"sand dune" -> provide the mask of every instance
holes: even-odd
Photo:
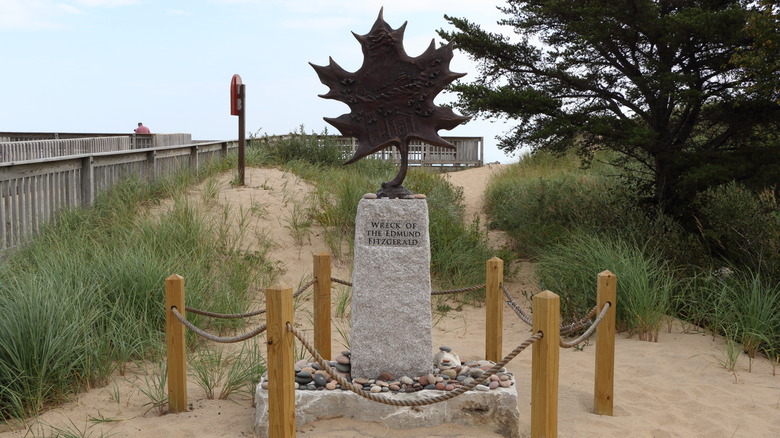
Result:
[[[747,356],[741,355],[735,372],[724,369],[725,348],[722,340],[675,321],[668,330],[662,330],[658,344],[640,341],[619,334],[616,343],[614,417],[591,414],[593,398],[594,346],[586,346],[580,351],[571,349],[560,351],[559,437],[780,437],[780,376],[775,377],[770,363],[764,359],[756,359],[752,372],[747,372]],[[138,390],[139,372],[133,369],[125,376],[115,376],[107,386],[94,389],[30,421],[28,427],[0,433],[0,438],[31,436],[53,436],[52,427],[82,432],[81,436],[154,437],[251,437],[254,412],[250,398],[235,396],[228,400],[207,400],[203,391],[190,380],[187,391],[193,408],[185,413],[159,416],[145,405],[149,400]],[[284,216],[290,214],[291,200],[304,199],[311,189],[292,175],[273,169],[247,169],[247,187],[231,188],[229,174],[221,178],[219,202],[236,208],[260,205],[270,213],[249,226],[260,234],[266,229],[275,244],[272,256],[287,269],[281,281],[295,288],[303,278],[311,275],[311,254],[329,250],[316,230],[302,246],[297,245],[284,226]],[[487,427],[446,425],[423,429],[391,430],[376,424],[338,418],[315,422],[299,429],[297,435],[311,437],[499,437]],[[484,354],[485,319],[483,308],[465,306],[462,311],[449,311],[434,326],[434,345],[451,345],[463,360],[483,358]],[[490,174],[501,166],[495,165],[449,174],[450,181],[464,188],[468,217],[482,214],[482,191]],[[517,377],[521,419],[520,436],[530,436],[530,354],[528,350],[507,366]],[[504,351],[508,352],[529,336],[529,328],[507,307],[505,313]],[[531,264],[524,264],[518,276],[505,282],[515,298],[521,299],[523,291],[535,294]],[[350,277],[349,261],[334,259],[333,276],[345,279]],[[342,350],[341,339],[334,332],[333,351]],[[491,234],[491,239],[501,242],[501,234]]]

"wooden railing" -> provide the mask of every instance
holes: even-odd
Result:
[[[218,157],[225,156],[228,150],[237,148],[237,142],[233,141],[214,142],[160,147],[139,150],[133,149],[120,151],[82,154],[5,163],[0,163],[0,251],[23,244],[44,225],[51,222],[59,210],[92,205],[96,195],[108,189],[124,178],[133,175],[153,180],[182,168],[198,169],[199,165]]]
[[[445,140],[455,145],[456,149],[452,149],[434,146],[416,140],[410,143],[409,160],[409,166],[436,167],[478,167],[484,165],[484,137],[441,137]],[[330,141],[343,148],[343,155],[345,160],[351,158],[357,149],[358,144],[356,138],[341,136],[316,136],[324,144]],[[367,158],[387,160],[398,164],[401,160],[400,155],[395,147],[390,147],[365,157]],[[270,136],[265,139],[270,142],[291,138],[292,134],[282,136]]]
[[[419,141],[412,141],[409,146],[409,166],[465,166],[483,166],[483,154],[484,142],[482,137],[442,137],[446,140],[455,145],[456,149],[433,146]],[[390,147],[371,155],[370,158],[388,160],[399,164],[401,160],[399,152],[395,147]],[[357,149],[358,144],[354,138],[346,137],[335,137],[336,142],[345,146],[346,158],[351,158]]]
[[[0,163],[4,163],[58,157],[63,156],[127,150],[131,149],[131,136],[115,137],[104,137],[69,139],[35,140],[0,142]]]
[[[106,134],[84,133],[36,133],[14,132],[0,132],[0,162],[9,162],[72,155],[157,147],[192,144],[191,134]]]

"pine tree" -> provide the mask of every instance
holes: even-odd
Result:
[[[499,147],[508,153],[528,144],[534,150],[566,151],[574,148],[587,162],[597,150],[610,150],[643,197],[664,211],[681,215],[697,192],[733,179],[761,187],[780,181],[780,108],[769,92],[761,92],[749,78],[749,71],[734,61],[738,54],[750,51],[756,41],[748,28],[752,12],[743,0],[507,0],[507,5],[498,9],[507,16],[498,23],[512,30],[512,36],[488,32],[466,18],[445,17],[456,31],[439,30],[439,34],[477,62],[480,75],[471,82],[457,82],[452,88],[459,96],[456,106],[466,114],[484,117],[503,117],[515,121],[514,127],[500,139]]]

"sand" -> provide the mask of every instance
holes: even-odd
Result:
[[[559,406],[559,437],[780,437],[780,376],[774,376],[771,364],[766,359],[757,359],[748,373],[746,355],[740,355],[735,372],[723,368],[726,350],[722,340],[676,321],[661,332],[659,343],[644,342],[619,334],[616,341],[614,417],[591,414],[593,402],[594,345],[587,345],[581,350],[561,350],[560,361]],[[138,389],[142,374],[132,366],[125,376],[114,375],[109,385],[80,394],[72,400],[28,421],[28,425],[0,433],[0,438],[31,436],[55,436],[55,428],[68,431],[74,436],[161,437],[251,437],[254,412],[249,396],[235,395],[226,400],[209,400],[191,378],[188,385],[188,399],[192,407],[187,413],[160,415],[149,409],[147,397]],[[229,204],[236,210],[254,207],[269,212],[248,224],[254,235],[264,235],[275,243],[270,255],[286,269],[279,282],[295,288],[311,276],[312,253],[329,252],[321,232],[316,229],[298,246],[286,227],[296,201],[306,200],[312,188],[292,175],[275,169],[247,169],[247,187],[230,188],[230,174],[219,178],[219,205]],[[339,418],[323,420],[299,428],[299,437],[499,437],[490,428],[449,424],[423,429],[395,430],[376,424]],[[484,358],[485,308],[465,306],[436,317],[433,336],[435,346],[449,344],[464,360]],[[448,174],[449,181],[464,188],[468,218],[480,217],[483,228],[482,194],[489,176],[502,166],[494,165]],[[517,377],[521,419],[520,436],[530,436],[530,351],[524,352],[507,366]],[[510,351],[529,336],[529,328],[507,307],[505,311],[504,354]],[[517,276],[505,282],[515,298],[524,302],[522,292],[535,293],[532,264],[524,262]],[[350,280],[350,260],[333,258],[333,277]],[[312,305],[305,300],[297,313],[306,327],[308,318],[304,309]],[[490,238],[499,246],[506,241],[500,233],[490,232]],[[340,351],[342,339],[334,329],[333,351]],[[250,342],[264,342],[264,338],[256,338]]]

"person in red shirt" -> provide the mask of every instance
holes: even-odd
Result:
[[[142,122],[140,122],[139,121],[138,126],[134,131],[135,133],[140,134],[149,134],[150,132],[149,128],[145,126],[144,126]]]

